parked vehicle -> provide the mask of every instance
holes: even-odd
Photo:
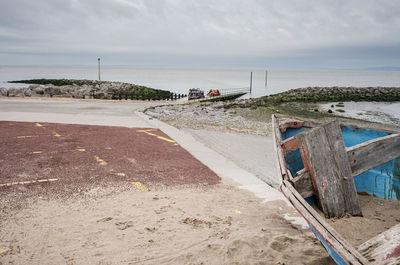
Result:
[[[217,89],[211,89],[208,94],[209,97],[220,96],[220,91]]]
[[[189,89],[188,98],[188,100],[199,99],[206,97],[204,95],[204,91],[203,91],[198,88],[191,88],[193,89]]]

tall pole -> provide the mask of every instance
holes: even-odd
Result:
[[[100,77],[100,58],[98,58],[98,76],[99,82],[101,80]]]
[[[266,69],[265,83],[265,88],[267,88],[267,82],[268,76],[268,72]]]
[[[251,98],[252,88],[252,71],[250,74],[250,96]]]

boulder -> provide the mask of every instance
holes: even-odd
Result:
[[[3,87],[1,88],[0,89],[0,96],[7,96],[7,89]]]
[[[32,90],[28,87],[29,88],[25,88],[23,91],[23,95],[29,97],[33,96],[32,95]]]
[[[8,96],[11,97],[23,97],[24,95],[23,90],[19,88],[12,88],[8,89]]]

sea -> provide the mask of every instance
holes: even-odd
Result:
[[[272,70],[230,69],[197,69],[143,68],[108,66],[101,66],[100,79],[106,81],[118,81],[137,84],[181,94],[187,94],[190,88],[199,88],[205,91],[212,89],[225,89],[248,88],[252,82],[252,94],[245,96],[254,98],[277,93],[296,88],[319,86],[351,86],[358,87],[379,86],[400,87],[400,71],[379,71],[329,70]],[[0,87],[23,87],[28,85],[7,83],[7,81],[28,79],[45,78],[87,79],[92,80],[98,80],[98,70],[97,66],[89,67],[72,66],[68,67],[18,66],[0,66]]]

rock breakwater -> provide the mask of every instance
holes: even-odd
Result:
[[[287,102],[310,102],[333,101],[400,101],[400,87],[309,87],[303,88],[294,89],[262,98],[261,99],[266,102],[278,103]]]
[[[59,79],[33,79],[29,80],[10,81],[10,83],[19,83],[32,84],[24,88],[0,88],[0,96],[17,97],[57,97],[80,98],[109,99],[155,100],[174,99],[174,94],[169,91],[161,90],[133,84],[120,82],[83,80]]]

